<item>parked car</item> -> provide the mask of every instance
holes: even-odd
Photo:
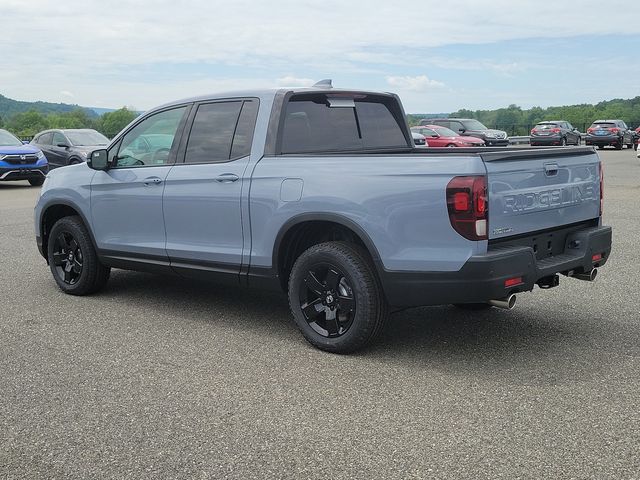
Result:
[[[482,139],[470,136],[462,136],[458,135],[450,129],[436,125],[425,125],[425,126],[411,127],[412,132],[424,135],[428,140],[430,147],[478,147],[486,145]]]
[[[28,180],[32,186],[41,186],[49,169],[47,159],[41,150],[31,145],[26,145],[11,133],[4,129],[0,129],[0,181],[7,181]]]
[[[587,129],[585,143],[587,145],[595,145],[601,149],[607,146],[613,146],[620,151],[625,144],[629,148],[633,148],[633,133],[628,128],[624,121],[620,120],[597,120]]]
[[[465,308],[513,308],[517,292],[558,286],[560,273],[577,279],[594,280],[598,268],[607,262],[611,247],[611,228],[602,225],[602,171],[598,155],[590,148],[540,150],[534,157],[521,149],[416,149],[398,96],[388,93],[332,89],[325,82],[314,88],[264,90],[204,96],[174,102],[149,111],[116,136],[108,147],[92,152],[86,163],[53,170],[47,177],[34,212],[37,246],[48,262],[55,282],[66,294],[85,295],[102,289],[108,280],[111,267],[222,281],[235,286],[261,286],[287,292],[295,323],[309,343],[328,351],[344,353],[366,346],[381,330],[391,308],[455,303]],[[160,130],[173,139],[167,154],[160,145],[140,154],[131,148],[140,138]]]
[[[470,136],[482,139],[487,146],[505,146],[509,145],[509,140],[506,132],[498,130],[490,129],[477,120],[473,119],[447,118],[438,118],[434,119],[424,119],[420,121],[420,126],[431,125],[436,125],[445,127],[463,136]]]
[[[415,132],[412,131],[412,136],[414,143],[417,147],[428,147],[429,145],[427,141],[426,140],[425,136],[419,133]]]
[[[581,136],[578,130],[572,126],[569,122],[563,121],[546,121],[537,123],[530,133],[530,146],[557,146],[574,145],[579,146],[581,141]]]
[[[90,152],[96,149],[106,145],[110,142],[105,136],[93,129],[55,129],[41,132],[36,135],[31,142],[31,144],[41,149],[47,157],[50,167],[53,168],[84,162]]]

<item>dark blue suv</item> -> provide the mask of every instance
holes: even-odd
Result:
[[[17,138],[6,130],[0,129],[0,181],[28,180],[31,185],[36,186],[42,185],[49,168],[47,159],[40,149],[31,145],[24,144]]]

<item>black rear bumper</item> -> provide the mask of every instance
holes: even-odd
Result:
[[[537,259],[533,248],[529,246],[500,246],[490,249],[486,255],[471,257],[458,272],[397,272],[384,271],[381,277],[386,297],[391,305],[401,307],[436,305],[458,303],[479,303],[501,298],[513,293],[532,290],[538,281],[559,273],[567,274],[571,272],[582,273],[604,265],[610,255],[612,234],[610,227],[599,226],[575,231],[566,236],[564,252],[541,260]],[[512,287],[505,287],[505,280],[522,277],[522,283]],[[600,259],[594,261],[594,255],[601,255]]]

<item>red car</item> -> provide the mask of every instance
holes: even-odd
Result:
[[[445,127],[434,125],[426,125],[413,127],[410,129],[425,136],[430,147],[477,147],[484,146],[485,142],[480,138],[469,136],[462,136],[458,135],[453,131]]]

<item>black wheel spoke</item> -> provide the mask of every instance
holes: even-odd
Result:
[[[308,288],[319,296],[323,295],[325,288],[320,282],[312,271],[309,271],[304,279],[304,281],[307,287]]]
[[[321,297],[314,300],[301,305],[302,310],[305,317],[309,322],[314,321],[318,315],[322,312],[322,310],[318,311],[315,306],[321,304]]]
[[[69,246],[65,233],[61,233],[57,238],[56,241],[59,246],[64,253],[69,250]]]
[[[71,272],[71,270],[67,270],[65,267],[63,278],[66,283],[71,283],[72,279]]]
[[[72,269],[76,274],[80,274],[82,270],[82,263],[76,258],[73,263]]]
[[[325,283],[326,285],[330,290],[337,291],[339,281],[341,277],[340,273],[339,273],[333,269],[329,269],[327,275],[325,279]]]
[[[62,252],[54,252],[53,257],[53,264],[56,266],[61,266],[66,257]]]
[[[338,321],[337,315],[335,310],[330,310],[326,313],[325,322],[325,328],[329,336],[338,336],[340,333],[340,327]]]
[[[338,297],[339,301],[339,308],[340,312],[346,314],[353,311],[355,306],[355,302],[353,298],[344,296],[340,296]]]
[[[79,246],[76,240],[72,238],[69,244],[69,246],[71,250],[74,254],[78,251],[79,247]]]

